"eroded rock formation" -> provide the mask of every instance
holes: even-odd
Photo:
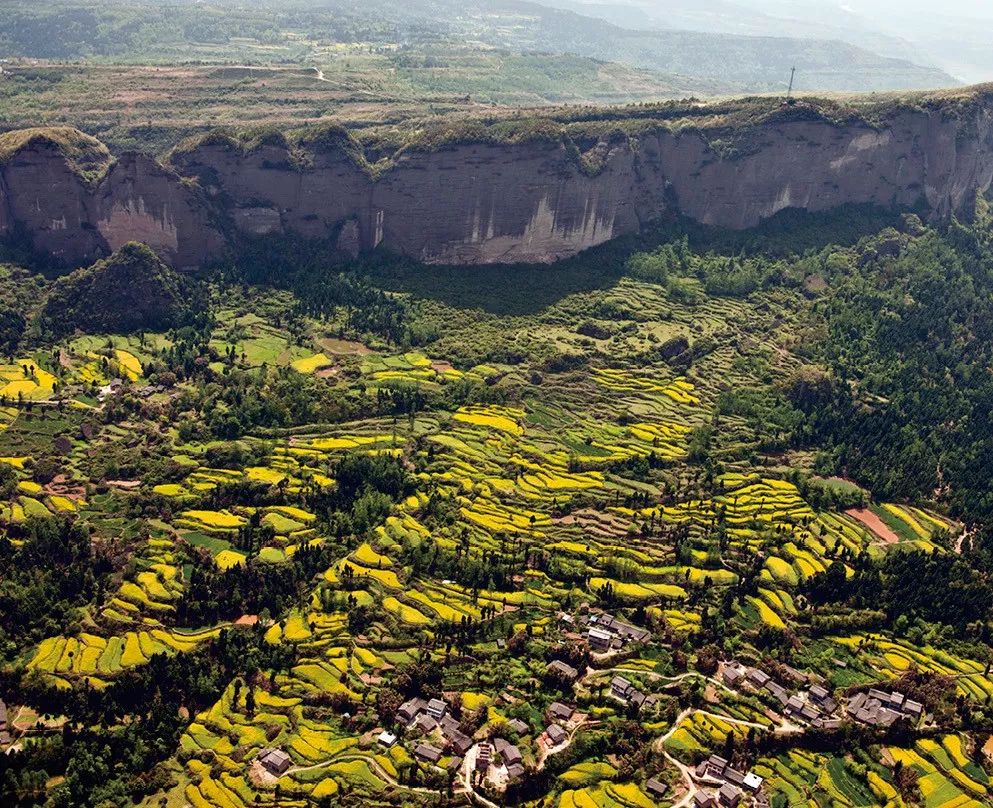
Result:
[[[103,159],[100,145],[87,138],[88,163],[71,150],[73,135],[60,129],[60,137],[0,135],[0,233],[19,228],[40,249],[72,266],[89,262],[135,239],[147,243],[177,269],[203,265],[245,234],[292,233],[311,238],[336,238],[343,251],[353,253],[381,246],[429,263],[551,262],[637,229],[671,209],[706,224],[746,229],[788,207],[820,212],[845,203],[910,206],[923,200],[936,218],[962,210],[993,182],[993,104],[988,93],[979,92],[967,102],[899,105],[871,123],[858,115],[841,122],[812,109],[771,111],[763,120],[740,127],[677,127],[649,122],[636,132],[601,136],[583,156],[569,135],[480,142],[471,138],[402,149],[384,164],[371,167],[347,132],[331,137],[269,137],[253,143],[226,136],[210,136],[176,149],[165,166],[139,154]]]

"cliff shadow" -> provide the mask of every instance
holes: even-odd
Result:
[[[612,288],[625,276],[627,259],[634,253],[686,238],[693,250],[724,255],[762,255],[775,259],[819,250],[829,245],[848,246],[889,226],[899,227],[904,213],[923,213],[925,208],[883,208],[867,205],[846,205],[828,211],[814,213],[793,209],[783,210],[756,227],[738,231],[706,225],[673,214],[645,227],[640,233],[619,238],[552,264],[529,265],[517,264],[462,266],[425,265],[404,257],[383,253],[365,259],[359,266],[373,284],[385,290],[406,293],[465,309],[480,309],[499,316],[522,316],[537,313],[572,294]]]
[[[381,255],[361,267],[373,284],[388,291],[405,292],[417,297],[435,300],[457,308],[478,309],[500,316],[521,316],[538,313],[571,294],[611,288],[624,276],[626,259],[636,248],[633,239],[621,239],[552,264],[499,264],[468,266],[426,265],[396,256]]]
[[[734,230],[701,224],[685,217],[662,222],[641,235],[642,243],[655,242],[654,246],[686,236],[690,245],[698,252],[712,252],[723,255],[760,255],[770,258],[784,258],[818,251],[829,246],[850,246],[888,227],[901,228],[906,214],[927,217],[927,205],[921,199],[917,205],[886,207],[868,204],[846,204],[824,211],[812,212],[795,208],[784,209],[753,228]]]

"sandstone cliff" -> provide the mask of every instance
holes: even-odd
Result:
[[[128,154],[115,161],[100,143],[72,129],[16,131],[0,137],[0,233],[11,232],[16,228],[31,239],[35,248],[69,267],[85,265],[116,250],[130,241],[144,241],[175,268],[187,268],[201,265],[223,251],[224,239],[211,223],[212,214],[200,190],[148,156]]]
[[[182,268],[206,263],[243,234],[292,233],[315,238],[334,238],[349,252],[383,247],[434,263],[550,262],[637,229],[670,209],[707,224],[746,229],[788,207],[819,211],[849,202],[908,206],[923,201],[937,218],[962,210],[993,182],[993,95],[983,87],[964,94],[923,96],[913,102],[846,108],[824,102],[783,109],[764,99],[712,108],[684,107],[676,117],[665,109],[620,111],[609,123],[554,119],[533,131],[496,135],[484,130],[433,138],[400,147],[375,165],[368,164],[363,147],[340,129],[247,139],[215,134],[177,147],[166,166],[136,154],[112,160],[95,140],[63,130],[56,136],[16,133],[0,136],[0,233],[20,227],[39,248],[69,264],[86,263],[134,239],[146,242],[174,266]]]

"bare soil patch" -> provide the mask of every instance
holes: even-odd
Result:
[[[361,342],[327,337],[317,340],[318,344],[325,352],[342,355],[367,355],[374,352]]]
[[[105,480],[106,485],[127,490],[138,488],[142,484],[140,480]]]
[[[866,509],[857,509],[853,508],[846,511],[847,514],[859,521],[867,527],[876,535],[885,542],[889,544],[898,543],[899,538],[894,531],[890,528],[874,513],[870,510]]]

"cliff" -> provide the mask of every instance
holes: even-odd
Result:
[[[200,190],[148,156],[128,153],[115,161],[100,142],[72,129],[40,129],[11,132],[0,136],[0,235],[17,229],[31,239],[35,248],[68,267],[82,266],[107,255],[131,241],[144,241],[175,268],[192,268],[204,263],[222,252],[225,241],[211,221],[213,213]]]
[[[15,132],[0,136],[0,233],[19,227],[42,250],[70,265],[85,264],[133,240],[145,241],[175,268],[198,266],[216,257],[243,234],[294,233],[313,238],[337,238],[340,248],[353,252],[382,246],[430,263],[550,262],[639,228],[670,209],[707,224],[746,229],[788,207],[818,212],[846,203],[873,203],[881,206],[925,204],[937,219],[968,208],[977,191],[986,192],[993,180],[993,95],[987,87],[965,92],[927,94],[912,99],[848,102],[811,101],[785,108],[767,99],[748,99],[711,106],[685,103],[589,112],[565,110],[536,121],[473,122],[459,129],[430,127],[409,143],[357,142],[350,133],[335,128],[251,137],[214,134],[178,145],[164,165],[138,154],[112,159],[98,142],[72,130]],[[371,165],[366,155],[387,155]]]

